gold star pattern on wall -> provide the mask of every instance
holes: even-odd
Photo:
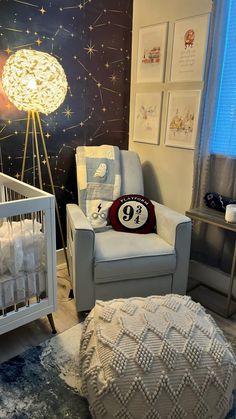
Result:
[[[55,112],[42,118],[43,130],[48,149],[58,202],[63,216],[66,203],[76,201],[76,184],[74,160],[75,148],[80,145],[114,144],[127,149],[128,137],[129,110],[130,63],[132,1],[128,0],[66,0],[58,0],[54,2],[47,0],[38,1],[34,0],[2,0],[0,22],[0,67],[12,53],[22,48],[30,48],[49,53],[56,57],[64,68],[69,84],[67,95],[63,105]],[[0,167],[7,173],[13,176],[20,175],[26,127],[26,116],[24,112],[20,112],[4,97],[4,93],[0,91]],[[27,159],[27,181],[31,182],[34,164],[30,150]],[[45,187],[51,183],[45,179]],[[45,165],[42,158],[43,170]]]
[[[63,114],[64,114],[67,119],[70,119],[74,113],[70,108],[68,105],[62,113]]]
[[[92,55],[96,52],[97,52],[97,49],[93,48],[96,46],[92,45],[91,40],[89,45],[86,45],[88,46],[84,48],[87,52],[87,54],[89,54],[91,60]]]

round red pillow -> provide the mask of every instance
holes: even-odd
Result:
[[[126,232],[130,232],[144,234],[153,232],[155,228],[156,222],[154,206],[150,200],[142,195],[131,194],[129,195],[124,195],[115,200],[109,210],[108,215],[109,220],[114,230]]]

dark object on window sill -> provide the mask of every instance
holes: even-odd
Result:
[[[207,207],[223,212],[225,212],[226,208],[227,205],[232,204],[236,204],[236,200],[223,196],[218,193],[212,192],[207,192],[204,197],[204,201]]]

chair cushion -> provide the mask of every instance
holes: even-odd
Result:
[[[120,232],[109,230],[105,232],[97,233],[95,237],[95,282],[99,283],[104,282],[126,280],[126,279],[151,277],[174,273],[176,264],[176,256],[174,248],[166,242],[159,236],[155,233],[151,233],[147,235],[139,235],[134,233]]]

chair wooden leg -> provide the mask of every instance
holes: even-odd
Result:
[[[52,333],[55,334],[57,333],[57,331],[55,327],[54,321],[52,313],[51,313],[47,315],[48,319],[49,322],[52,330]]]

